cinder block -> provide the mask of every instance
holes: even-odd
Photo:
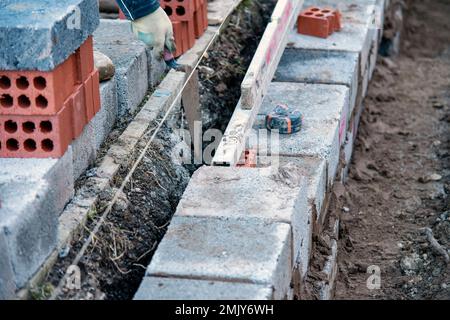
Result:
[[[293,83],[281,83],[273,82],[270,87],[255,121],[252,134],[257,137],[261,129],[268,135],[267,141],[259,138],[259,144],[253,139],[249,139],[249,147],[258,149],[259,155],[276,155],[296,157],[317,157],[326,161],[327,165],[327,180],[329,185],[333,184],[338,167],[340,146],[344,142],[347,122],[346,117],[349,100],[349,90],[346,86]],[[278,148],[274,150],[273,146],[266,143],[272,139],[271,132],[265,132],[265,114],[273,108],[275,104],[281,102],[289,105],[303,114],[303,127],[299,132],[288,135],[280,134]]]
[[[9,180],[0,182],[0,200],[2,204],[0,211],[0,231],[8,249],[8,258],[11,264],[14,275],[14,282],[17,288],[23,287],[28,279],[33,275],[51,252],[56,247],[57,237],[57,218],[59,213],[56,212],[55,201],[51,200],[50,185],[45,180],[29,181],[13,181]]]
[[[286,104],[290,107],[301,112],[303,116],[303,121],[306,126],[312,122],[329,122],[337,121],[339,125],[339,146],[344,142],[348,120],[349,108],[349,90],[346,86],[340,85],[313,84],[295,83],[272,82],[264,99],[258,114],[260,116],[264,116],[273,110],[278,103]],[[287,137],[290,135],[279,135],[282,137]],[[301,131],[297,135],[302,136]]]
[[[99,10],[97,1],[85,0],[65,0],[61,1],[45,0],[33,0],[27,1],[3,0],[0,15],[0,42],[2,46],[0,50],[0,70],[29,70],[50,71],[64,61],[92,34],[99,24]]]
[[[74,190],[72,155],[70,147],[63,157],[56,159],[28,159],[6,158],[0,158],[0,183],[7,185],[11,181],[27,183],[29,181],[38,181],[43,180],[47,181],[50,186],[51,201],[55,203],[56,211],[59,214],[64,208],[68,201],[72,198]]]
[[[114,20],[108,20],[102,19],[99,27],[94,34],[94,45],[95,49],[102,52],[112,59],[116,69],[115,75],[116,79],[119,109],[118,113],[121,116],[127,113],[134,113],[142,101],[146,94],[148,87],[148,58],[145,44],[137,39],[131,30],[131,26],[130,21]]]
[[[58,224],[58,217],[67,203],[73,197],[74,187],[71,149],[61,159],[0,159],[0,251],[0,264],[10,265],[11,270],[0,268],[0,282],[5,283],[6,287],[1,289],[7,290],[8,294],[17,288],[21,288],[36,271],[55,247]],[[3,244],[8,249],[3,251]]]
[[[10,300],[14,298],[17,288],[14,279],[15,279],[11,264],[9,251],[6,240],[4,236],[3,232],[0,232],[0,300]]]
[[[241,282],[266,285],[274,287],[274,299],[283,299],[287,294],[292,276],[291,271],[291,232],[289,224],[263,222],[257,219],[235,220],[237,219],[183,217],[175,216],[172,221],[165,236],[161,242],[147,270],[147,276],[177,277],[204,280],[210,280],[232,282]]]
[[[78,138],[74,140],[70,146],[71,151],[72,149],[73,160],[73,174],[74,180],[78,179],[86,170],[89,166],[93,164],[95,160],[97,155],[96,140],[96,136],[94,124],[92,122],[87,124],[84,128],[82,134]]]
[[[305,234],[303,232],[305,228],[304,224],[308,222],[307,185],[302,172],[296,168],[276,167],[255,169],[251,168],[204,166],[195,172],[190,181],[177,208],[175,216],[189,216],[218,218],[223,217],[240,219],[244,220],[257,218],[265,221],[290,223],[293,235],[294,263],[298,260]],[[291,174],[288,179],[283,174],[287,171]]]
[[[350,90],[350,98],[349,111],[347,115],[348,121],[356,104],[356,99],[358,91],[358,54],[353,52],[294,49],[286,49],[283,55],[275,75],[276,82],[298,82],[316,84],[327,84],[346,85]]]
[[[101,106],[100,110],[91,121],[91,125],[92,125],[94,129],[95,141],[95,149],[98,150],[109,134],[113,127],[115,123],[117,115],[117,94],[116,81],[115,77],[108,81],[100,84],[100,94]]]
[[[327,194],[327,182],[326,161],[315,157],[258,157],[258,167],[274,166],[274,165],[286,168],[303,176],[306,182],[307,192],[307,199],[308,201],[306,214],[302,214],[302,219],[300,224],[299,233],[301,236],[301,244],[297,261],[300,269],[303,280],[308,270],[311,251],[312,238],[312,234],[314,230],[318,229],[318,225],[322,219],[321,215],[324,213]]]
[[[154,57],[152,48],[148,47],[146,49],[147,53],[148,65],[148,75],[149,87],[152,88],[156,88],[157,86],[162,80],[167,68],[167,66],[163,58],[159,57]]]
[[[182,279],[153,277],[145,277],[133,299],[136,300],[271,300],[273,295],[271,286],[245,283],[240,283],[200,280]]]
[[[344,0],[339,2],[338,8],[342,15],[342,28],[340,32],[336,32],[325,39],[298,34],[296,30],[292,30],[289,36],[288,47],[313,50],[340,51],[347,51],[359,53],[359,70],[362,75],[368,63],[370,47],[371,47],[375,27],[373,23],[375,14],[374,9],[375,0]],[[332,0],[309,0],[305,2],[305,6],[335,6],[336,2]]]

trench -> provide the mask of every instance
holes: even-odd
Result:
[[[116,202],[79,264],[81,275],[81,290],[70,290],[64,287],[57,299],[110,300],[127,300],[132,299],[144,276],[146,268],[166,230],[192,174],[200,165],[182,163],[179,156],[180,152],[190,152],[193,148],[185,143],[179,129],[186,129],[187,125],[182,110],[175,108],[169,116],[128,183]],[[203,131],[212,128],[224,131],[240,97],[240,84],[252,59],[275,5],[276,1],[252,0],[245,0],[232,14],[226,27],[209,50],[206,57],[199,66],[199,76],[200,100],[202,111]],[[56,287],[77,254],[117,189],[113,189],[100,195],[101,200],[96,211],[88,218],[88,222],[78,238],[71,243],[70,250],[66,257],[60,258],[50,272],[43,286],[32,292],[34,299],[44,299],[51,295],[52,289]],[[134,161],[130,161],[130,166],[121,168],[120,173],[115,179],[114,184],[118,188],[129,171]],[[150,131],[138,144],[134,152],[134,160],[138,157],[153,132]]]
[[[450,172],[449,164],[450,146],[450,98],[449,94],[450,62],[450,24],[448,19],[450,8],[448,1],[431,0],[421,1],[406,1],[402,46],[399,56],[380,56],[367,96],[347,182],[345,186],[339,185],[335,188],[328,212],[329,217],[340,219],[338,246],[338,270],[334,299],[397,299],[401,300],[436,299],[448,300],[450,280],[449,265],[442,252],[449,252],[450,226],[449,212]],[[317,298],[317,290],[314,286],[314,279],[320,279],[324,256],[331,254],[327,244],[332,236],[326,233],[316,238],[309,277],[313,298]],[[378,286],[368,286],[369,268],[377,269]],[[436,242],[430,241],[430,233]],[[391,29],[386,25],[385,33]]]

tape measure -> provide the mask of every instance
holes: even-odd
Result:
[[[299,110],[294,110],[283,104],[278,104],[273,111],[266,115],[266,128],[270,130],[278,130],[282,134],[291,134],[300,131],[302,124],[302,115]]]

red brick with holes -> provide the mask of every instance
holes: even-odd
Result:
[[[85,126],[95,115],[100,109],[99,75],[94,66],[92,37],[89,37],[83,45],[63,63],[50,72],[28,71],[0,71],[0,157],[23,158],[54,158],[61,157],[66,151],[70,143],[81,134]]]
[[[88,79],[94,70],[93,51],[93,46],[92,37],[89,37],[81,47],[65,61],[59,65],[51,72],[29,71],[0,71],[0,114],[31,115],[39,114],[46,115],[50,115],[58,113],[69,96],[74,93],[78,86]]]
[[[331,8],[310,7],[305,10],[301,12],[298,18],[298,33],[322,38],[326,38],[334,32],[341,30],[341,15],[339,11],[335,9]]]

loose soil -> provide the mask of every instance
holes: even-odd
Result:
[[[443,0],[410,1],[406,1],[405,20],[402,51],[398,57],[380,58],[367,98],[350,171],[350,177],[345,186],[345,192],[339,199],[341,222],[338,259],[339,270],[335,294],[335,299],[450,299],[450,279],[449,266],[444,257],[426,237],[424,228],[430,228],[439,245],[448,253],[450,246],[450,205],[448,196],[450,189],[450,2]],[[369,275],[366,269],[373,264],[381,269],[381,289],[369,290],[366,284]]]
[[[56,299],[102,299],[121,300],[132,299],[142,280],[156,248],[163,236],[193,171],[197,166],[183,164],[180,160],[182,150],[189,152],[189,147],[182,141],[178,129],[187,126],[181,110],[174,110],[160,131],[113,208],[79,265],[81,272],[81,290],[64,290]],[[203,62],[200,71],[200,90],[204,124],[204,129],[214,128],[221,129],[225,128],[240,96],[240,84],[250,63],[274,6],[275,1],[245,0],[233,14],[226,28],[210,49],[208,58]],[[46,283],[32,292],[35,299],[47,299],[77,254],[117,189],[113,188],[100,195],[101,200],[96,211],[89,216],[89,221],[79,238],[71,244],[69,252],[62,252],[62,256],[48,275]],[[121,121],[111,134],[101,153],[121,134],[128,121]],[[152,133],[152,131],[140,141],[132,159],[137,159]],[[117,188],[130,170],[130,167],[122,168],[114,183]],[[85,182],[85,178],[78,180],[78,186]]]

